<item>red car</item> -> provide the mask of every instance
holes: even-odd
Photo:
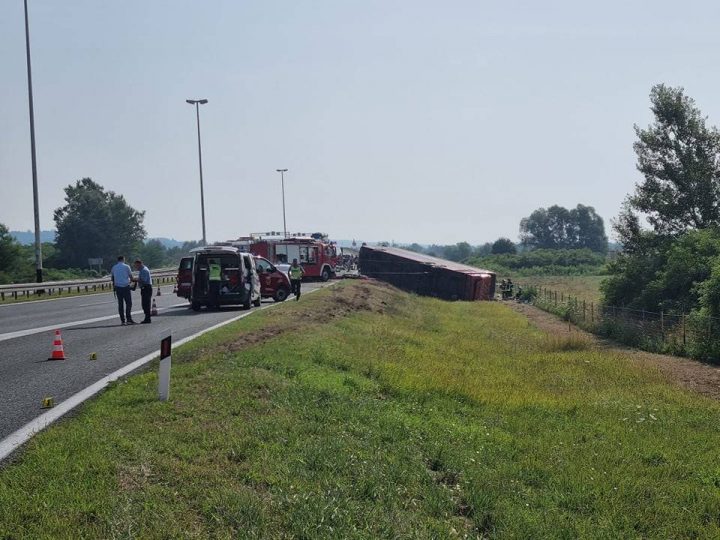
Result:
[[[288,296],[290,292],[290,284],[288,276],[279,270],[265,258],[255,256],[256,267],[260,281],[261,293],[261,298],[272,298],[277,302],[284,301]],[[185,257],[181,259],[178,271],[177,280],[177,289],[176,293],[178,297],[189,299],[191,293],[193,269],[193,257]]]

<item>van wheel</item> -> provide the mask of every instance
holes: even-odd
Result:
[[[249,299],[244,303],[242,305],[243,309],[247,310],[251,309],[251,300]]]
[[[201,304],[197,302],[192,302],[191,305],[191,309],[194,311],[199,312],[201,309]]]
[[[322,272],[321,275],[321,279],[324,283],[325,282],[329,280],[331,275],[330,270],[326,267],[325,267]]]
[[[253,306],[256,307],[260,307],[261,305],[261,297],[259,297],[254,301],[253,302]]]
[[[275,295],[273,298],[275,302],[283,302],[288,298],[289,292],[287,288],[283,287],[282,287],[277,290]]]

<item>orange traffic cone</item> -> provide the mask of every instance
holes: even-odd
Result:
[[[161,287],[159,286],[158,285],[157,290],[156,296],[161,296]]]
[[[153,299],[152,303],[151,312],[151,316],[156,316],[158,315],[158,311],[155,299]]]
[[[55,336],[53,344],[53,350],[51,356],[48,360],[65,360],[66,358],[64,352],[63,343],[60,330],[59,329],[55,331]]]

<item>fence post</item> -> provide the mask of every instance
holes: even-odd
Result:
[[[685,315],[683,312],[681,316],[682,322],[682,326],[683,342],[684,347],[686,344],[686,328]]]
[[[583,321],[586,321],[586,302],[587,301],[583,300]]]
[[[555,305],[557,306],[558,301],[557,296],[557,292],[556,290],[554,295],[555,299]]]
[[[661,331],[661,338],[664,343],[665,341],[664,322],[664,312],[662,309],[660,313]]]

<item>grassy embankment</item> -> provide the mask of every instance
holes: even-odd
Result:
[[[602,296],[600,290],[600,284],[608,276],[598,275],[580,275],[576,276],[530,276],[513,278],[513,281],[524,286],[533,286],[537,288],[543,288],[558,292],[559,296],[561,292],[566,296],[576,297],[589,303],[593,302],[597,304],[601,301]]]
[[[0,471],[0,537],[108,538],[113,537],[174,537],[429,538],[497,536],[534,538],[719,537],[720,530],[719,404],[673,387],[660,374],[621,355],[608,355],[577,339],[545,335],[529,326],[527,319],[498,303],[450,303],[410,296],[379,286],[355,281],[252,316],[202,338],[174,353],[172,402],[157,403],[155,371],[136,376],[111,388],[74,417],[37,436],[15,463]]]

